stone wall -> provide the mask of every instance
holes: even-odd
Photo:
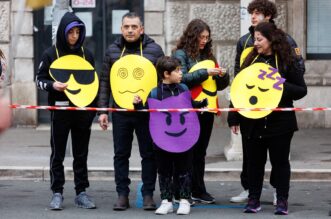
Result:
[[[235,53],[235,45],[240,36],[240,0],[144,0],[145,20],[145,32],[155,39],[169,56],[175,45],[177,40],[190,20],[196,18],[200,18],[204,20],[210,25],[212,33],[214,52],[219,63],[229,69],[231,74],[233,71]],[[33,35],[32,12],[27,9],[24,13],[23,22],[20,35],[20,39],[17,43],[18,52],[14,59],[13,73],[11,80],[11,98],[13,103],[32,105],[37,105],[37,93],[33,77],[34,73],[33,64]],[[319,61],[307,60],[305,78],[308,85],[309,85],[307,97],[297,102],[296,106],[308,107],[309,106],[331,106],[327,95],[331,90],[331,63],[329,60],[325,61]],[[306,36],[306,5],[304,0],[275,0],[279,12],[279,16],[276,20],[277,25],[286,31],[295,38],[305,58]],[[19,0],[0,0],[0,13],[1,17],[0,22],[0,47],[4,52],[7,57],[12,44],[11,32],[13,32],[18,11]],[[331,112],[311,112],[301,113],[297,113],[300,127],[331,127]],[[33,126],[37,124],[37,112],[33,110],[15,110],[14,119],[14,124],[19,125],[29,125]],[[228,107],[228,89],[219,93],[221,107]],[[222,125],[226,125],[225,120],[225,115],[220,120]]]
[[[164,21],[165,43],[165,51],[168,56],[175,46],[176,42],[182,33],[189,21],[195,18],[200,18],[206,21],[210,25],[212,34],[214,52],[219,63],[223,66],[227,66],[232,74],[233,70],[236,43],[240,36],[240,0],[166,0],[165,4]],[[308,88],[308,96],[294,104],[303,107],[320,106],[331,106],[330,102],[323,96],[319,96],[331,90],[331,61],[320,61],[306,60],[306,70],[305,77]],[[275,21],[278,26],[296,39],[298,45],[301,50],[304,58],[306,49],[306,15],[306,4],[304,0],[275,0],[278,11],[278,16]],[[298,114],[298,122],[300,127],[331,127],[331,112],[309,112],[301,113]],[[221,107],[228,107],[228,89],[219,93]],[[224,118],[221,118],[221,124],[226,125]]]
[[[7,58],[7,62],[11,70],[8,74],[10,76],[8,85],[10,89],[11,101],[13,103],[28,105],[37,105],[36,88],[33,77],[34,73],[33,64],[33,22],[32,11],[25,9],[22,15],[22,18],[17,29],[15,28],[18,20],[20,0],[13,0],[11,1],[0,1],[0,14],[1,12],[0,26],[1,30],[0,35],[0,48],[3,49]],[[37,122],[37,115],[35,110],[13,110],[14,118],[13,125],[35,126]],[[11,60],[9,58],[9,53],[15,57]],[[16,36],[17,41],[14,42],[14,33]],[[16,47],[16,53],[14,52]]]
[[[0,17],[1,15],[0,24],[0,48],[4,53],[7,58],[9,53],[9,48],[10,30],[10,1],[0,1]]]

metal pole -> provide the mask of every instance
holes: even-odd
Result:
[[[52,30],[52,40],[54,45],[56,41],[56,34],[58,27],[60,21],[63,16],[66,12],[72,12],[72,10],[70,6],[69,5],[69,1],[71,0],[55,0],[56,2],[53,9],[53,13]]]
[[[53,8],[53,12],[52,29],[52,38],[53,46],[56,42],[56,35],[58,27],[59,24],[61,19],[66,12],[71,12],[72,10],[70,6],[69,5],[69,1],[71,0],[56,0],[56,2]],[[71,132],[70,132],[68,137],[66,149],[66,156],[71,156],[72,158],[72,145]]]

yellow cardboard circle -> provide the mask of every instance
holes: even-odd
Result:
[[[273,108],[277,107],[281,99],[283,92],[283,84],[277,85],[278,80],[277,77],[280,78],[281,76],[276,68],[274,75],[272,72],[273,67],[264,63],[256,63],[240,71],[234,79],[231,86],[230,90],[230,94],[231,100],[235,108]],[[273,112],[270,110],[266,111],[239,111],[239,113],[245,117],[253,119],[257,119],[262,118]],[[277,90],[275,86],[279,88]]]
[[[157,86],[157,75],[156,70],[152,62],[145,58],[141,56],[135,55],[126,55],[115,62],[112,67],[110,71],[110,85],[112,90],[112,94],[116,103],[122,108],[133,109],[133,99],[135,95],[139,95],[144,103],[145,103],[149,93],[153,88]]]
[[[194,99],[197,101],[202,100],[206,98],[208,99],[208,108],[217,108],[217,95],[212,96],[209,95],[203,92],[202,92]],[[189,73],[202,69],[215,68],[215,62],[211,60],[206,60],[199,62],[193,66],[192,67],[189,71]],[[217,89],[215,80],[211,77],[213,76],[209,76],[208,79],[202,82],[201,85],[203,88],[203,89],[213,93],[215,93],[217,94]]]
[[[59,71],[68,76],[68,80],[64,81],[60,81],[68,85],[67,89],[64,91],[66,95],[73,104],[78,107],[83,107],[87,106],[92,103],[96,96],[99,88],[99,81],[98,76],[92,65],[82,57],[75,55],[67,55],[61,57],[57,59],[51,64],[49,72],[51,77],[56,81],[59,81],[55,76],[54,71],[52,74],[52,70],[60,72]],[[76,80],[78,78],[83,78],[83,79],[87,76],[81,74],[91,74],[87,77],[94,79],[89,84],[85,83],[83,84]]]

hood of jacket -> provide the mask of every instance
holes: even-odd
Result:
[[[74,52],[81,49],[80,48],[85,40],[86,30],[85,25],[74,13],[68,12],[67,11],[62,18],[58,27],[56,38],[56,45],[58,49],[67,53]],[[68,29],[66,33],[66,29],[70,24],[71,26],[73,22],[78,22],[72,27],[76,26],[80,28],[80,31],[79,38],[73,48],[70,48],[69,43],[68,45],[67,39]]]

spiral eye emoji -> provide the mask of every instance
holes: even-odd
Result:
[[[118,71],[118,76],[123,79],[127,78],[128,76],[128,70],[125,68],[119,68]]]
[[[112,92],[113,97],[116,104],[122,108],[130,109],[134,109],[132,101],[135,95],[139,95],[144,103],[146,102],[148,95],[153,88],[157,86],[157,75],[155,67],[151,61],[140,55],[136,55],[128,54],[117,60],[112,66],[110,72],[110,80],[109,80]]]
[[[141,68],[135,68],[133,71],[133,76],[136,80],[140,80],[144,75],[144,70]]]

